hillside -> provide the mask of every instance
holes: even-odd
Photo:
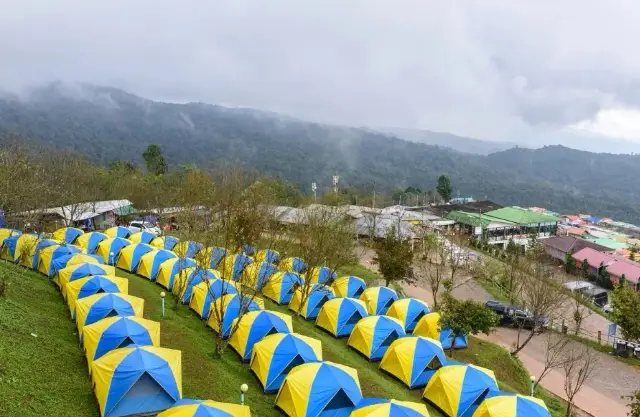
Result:
[[[529,206],[544,206],[557,211],[580,211],[640,223],[640,183],[633,179],[640,177],[640,156],[595,154],[559,147],[550,147],[534,150],[516,148],[484,156],[467,154],[440,147],[411,142],[368,130],[312,123],[257,110],[228,108],[200,103],[176,104],[150,101],[114,88],[53,84],[20,97],[6,94],[0,96],[0,137],[16,134],[48,146],[75,150],[103,163],[123,158],[141,164],[141,153],[149,143],[159,143],[171,165],[194,162],[203,165],[211,165],[225,160],[291,180],[307,189],[314,180],[321,189],[329,189],[332,175],[340,175],[341,186],[352,186],[386,191],[413,186],[426,190],[435,188],[437,176],[447,172],[452,178],[456,194],[492,199],[502,204]]]

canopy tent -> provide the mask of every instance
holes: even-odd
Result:
[[[396,377],[411,389],[421,387],[426,385],[429,377],[433,372],[446,364],[447,360],[443,350],[440,344],[437,340],[430,339],[419,336],[408,336],[395,340],[389,347],[384,355],[380,364],[380,369]]]
[[[358,277],[354,276],[344,276],[336,279],[331,285],[336,297],[346,297],[359,298],[363,291],[366,289],[366,285],[365,281]]]
[[[498,386],[493,371],[473,365],[463,365],[453,364],[441,367],[430,376],[423,394],[424,398],[439,409],[446,415],[450,417],[460,417],[482,402],[490,391],[498,391]]]
[[[413,335],[427,337],[436,340],[440,340],[440,313],[436,312],[432,312],[425,315],[420,318],[418,322],[413,331]]]
[[[316,283],[328,285],[337,278],[337,274],[331,269],[325,266],[315,267],[311,268],[310,275],[310,283]]]
[[[78,300],[82,299],[95,294],[102,293],[113,293],[128,294],[128,279],[113,276],[95,275],[88,277],[82,278],[66,284],[66,300],[73,319],[75,319],[75,306]]]
[[[243,284],[256,290],[261,290],[265,284],[274,274],[278,272],[278,268],[272,264],[264,262],[256,262],[246,266],[243,271],[241,281]]]
[[[349,417],[430,417],[425,404],[420,403],[392,400],[377,398],[364,398],[351,413]]]
[[[162,263],[155,278],[156,283],[171,291],[173,286],[174,278],[178,272],[184,269],[197,267],[197,263],[192,258],[171,258]]]
[[[96,251],[99,243],[109,238],[106,234],[99,232],[92,232],[88,233],[85,233],[79,236],[76,241],[76,245],[82,249],[84,253],[90,254],[94,254]]]
[[[391,343],[400,337],[405,336],[405,332],[401,322],[395,318],[384,316],[370,316],[362,319],[356,324],[348,340],[348,345],[365,356],[370,361],[376,361],[381,360]]]
[[[179,239],[175,237],[167,235],[159,236],[155,237],[150,243],[150,245],[157,249],[170,250],[170,251],[179,243]]]
[[[83,343],[85,354],[90,372],[92,362],[113,350],[131,345],[146,346],[144,345],[160,346],[160,323],[139,317],[132,316],[128,317],[120,316],[106,318],[92,324],[85,326],[83,330]]]
[[[297,288],[289,304],[289,310],[296,312],[299,310],[301,316],[308,320],[316,319],[322,306],[329,300],[335,298],[335,297],[331,288],[320,284],[313,284],[309,286],[302,285]]]
[[[203,400],[183,399],[176,402],[174,406],[158,414],[157,417],[251,417],[250,407],[236,404],[218,402],[210,400]]]
[[[237,325],[237,329],[230,337],[230,345],[240,356],[243,361],[247,362],[250,360],[254,344],[266,336],[275,333],[293,333],[291,316],[273,311],[259,310],[261,311],[250,311],[243,315],[237,324],[238,318],[234,319],[232,324],[232,328]]]
[[[141,231],[139,232],[133,233],[127,238],[133,243],[139,243],[150,244],[157,236],[156,234],[149,232],[145,231]]]
[[[430,312],[428,305],[424,302],[418,299],[412,298],[408,298],[404,299],[395,300],[385,314],[388,316],[396,318],[401,321],[407,333],[413,332],[418,322],[422,317]]]
[[[244,244],[239,250],[239,252],[243,253],[248,256],[252,256],[256,254],[257,250],[257,248],[249,244]]]
[[[126,239],[127,238],[131,235],[131,231],[128,228],[120,226],[116,226],[107,229],[103,232],[109,237],[112,238],[122,238]]]
[[[177,258],[176,254],[168,250],[161,249],[159,250],[153,250],[143,255],[140,260],[136,273],[150,280],[154,281],[161,265],[166,261],[170,259]]]
[[[58,271],[54,280],[60,287],[63,297],[66,297],[66,285],[70,282],[86,277],[96,275],[102,275],[115,276],[115,267],[101,264],[99,265],[92,263],[82,263],[80,264],[70,265]]]
[[[140,262],[141,257],[145,254],[150,252],[154,250],[150,245],[142,243],[134,243],[126,247],[121,250],[116,262],[116,267],[125,270],[129,272],[136,272]]]
[[[262,292],[265,297],[270,299],[280,305],[289,303],[298,287],[304,285],[304,279],[297,273],[286,271],[282,271],[274,274],[271,277],[264,285],[262,289]]]
[[[220,262],[217,269],[219,270],[222,275],[223,279],[231,279],[237,282],[241,278],[244,268],[253,263],[252,258],[242,254],[227,254]]]
[[[50,277],[52,276],[51,272],[54,267],[54,261],[58,258],[69,255],[80,253],[80,249],[70,245],[66,246],[56,245],[52,245],[41,250],[38,254],[38,271]]]
[[[262,249],[257,252],[255,256],[255,262],[266,262],[268,263],[277,264],[281,256],[279,252],[272,249]]]
[[[326,301],[321,308],[316,321],[317,326],[327,331],[336,337],[345,337],[350,335],[356,323],[361,319],[368,315],[365,305],[363,301],[351,298],[336,298]]]
[[[29,256],[29,254],[36,246],[40,240],[40,239],[36,234],[15,234],[4,239],[2,247],[2,251],[0,257],[2,259],[17,263],[20,262],[23,257]]]
[[[94,323],[106,317],[118,316],[133,316],[142,317],[144,308],[144,299],[124,294],[102,293],[89,296],[77,301],[76,306],[76,325],[78,329],[78,333],[81,340],[84,326]]]
[[[475,410],[472,415],[467,414],[473,417],[500,417],[505,416],[528,417],[552,417],[544,402],[537,398],[508,392],[492,391],[487,394],[481,404]]]
[[[250,363],[250,367],[262,385],[265,393],[274,393],[279,390],[286,376],[293,367],[306,363],[322,361],[322,346],[319,340],[294,333],[275,333],[267,336],[254,345]]]
[[[293,272],[300,273],[304,272],[307,268],[306,263],[301,258],[297,257],[290,257],[280,260],[278,267],[282,270]]]
[[[243,313],[251,311],[258,311],[264,309],[264,303],[262,299],[258,297],[241,296],[236,294],[227,294],[215,300],[210,307],[207,325],[220,334],[220,324],[222,324],[222,338],[227,339],[230,335],[232,328],[233,321]]]
[[[194,267],[184,269],[175,274],[173,280],[173,284],[171,290],[174,295],[178,297],[181,303],[188,304],[191,298],[193,287],[206,279],[211,280],[220,279],[218,271],[211,269],[192,268]]]
[[[284,380],[276,398],[275,405],[289,417],[347,417],[359,402],[363,399],[356,369],[326,361],[324,362],[308,363],[300,365],[292,369]]]
[[[52,233],[52,239],[62,243],[70,244],[74,244],[74,243],[78,237],[85,233],[80,229],[72,227],[64,227],[59,229],[58,229]]]
[[[380,315],[385,314],[390,307],[398,298],[396,291],[387,287],[379,286],[381,287],[371,287],[364,290],[360,296],[360,300],[363,300],[366,304],[368,313],[372,315]]]
[[[211,280],[204,280],[192,287],[192,294],[189,303],[190,308],[194,310],[202,319],[207,319],[209,316],[211,303],[226,294],[237,294],[237,284],[233,281],[218,279]]]
[[[180,257],[193,258],[203,249],[203,245],[197,242],[191,241],[182,241],[177,243],[172,250]]]
[[[95,253],[103,258],[103,263],[111,265],[115,265],[116,261],[117,260],[122,249],[126,247],[131,245],[132,243],[126,239],[119,237],[114,238],[110,238],[100,242],[98,245]]]
[[[152,415],[171,407],[182,397],[182,379],[181,354],[179,350],[168,349],[152,346],[131,346],[113,350],[91,363],[91,376],[102,417],[119,417],[137,415]]]
[[[36,244],[31,243],[23,247],[19,257],[19,261],[21,265],[31,269],[37,269],[39,258],[40,251],[46,248],[51,246],[58,245],[58,242],[50,239],[44,239],[38,240]]]
[[[74,253],[76,254],[71,254],[57,257],[52,260],[49,270],[49,277],[54,278],[54,281],[57,280],[57,272],[60,270],[70,266],[89,263],[98,265],[102,264],[102,258],[96,255],[90,255],[79,253]]]

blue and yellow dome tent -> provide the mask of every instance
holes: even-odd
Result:
[[[180,241],[178,238],[168,235],[160,236],[155,237],[150,243],[150,245],[158,249],[169,250],[171,251]]]
[[[82,299],[77,301],[76,306],[76,324],[81,341],[82,338],[83,327],[87,325],[92,324],[106,317],[118,316],[131,316],[142,317],[144,308],[144,299],[124,294],[100,293]]]
[[[282,271],[274,274],[268,279],[262,288],[262,293],[265,297],[270,299],[280,305],[287,304],[291,301],[294,293],[300,286],[304,285],[304,280],[300,275],[293,272],[286,271]]]
[[[128,294],[128,279],[112,276],[95,275],[70,282],[65,285],[65,291],[67,304],[71,313],[72,319],[75,319],[75,306],[79,300],[98,293],[111,293]]]
[[[436,312],[431,312],[421,317],[414,329],[412,334],[417,336],[421,336],[429,338],[436,340],[440,340],[440,313]]]
[[[350,335],[356,323],[360,320],[368,315],[365,305],[363,301],[351,298],[336,298],[326,301],[321,308],[316,321],[317,326],[327,331],[336,337],[345,337]]]
[[[62,243],[70,244],[74,244],[74,243],[78,237],[85,233],[80,229],[72,227],[64,227],[59,229],[58,229],[52,233],[52,239]]]
[[[182,382],[181,351],[151,346],[142,346],[132,345],[130,346],[113,350],[91,363],[91,376],[100,411],[101,417],[119,417],[135,415],[151,415],[167,409],[175,404],[182,397]]]
[[[155,283],[169,290],[171,290],[173,286],[174,278],[180,271],[184,269],[197,267],[197,263],[192,258],[171,258],[162,263],[155,278]]]
[[[204,400],[182,399],[172,407],[158,414],[157,417],[251,417],[250,407],[236,404],[218,402],[210,400]]]
[[[212,269],[192,268],[186,268],[174,275],[173,284],[171,290],[174,295],[179,298],[180,302],[184,304],[188,304],[191,298],[193,287],[206,279],[211,280],[220,279],[218,271]]]
[[[279,390],[288,372],[294,367],[305,363],[322,361],[322,345],[319,340],[294,333],[285,334],[280,333],[267,336],[254,345],[250,363],[250,368],[262,385],[265,393],[274,393]]]
[[[319,267],[314,267],[309,271],[309,275],[310,283],[316,283],[328,285],[337,278],[336,273],[331,269],[325,266]]]
[[[255,256],[255,262],[264,262],[271,263],[275,265],[279,262],[281,256],[279,252],[275,250],[271,249],[262,249],[257,252]]]
[[[428,417],[430,416],[425,404],[421,403],[401,401],[376,398],[364,398],[351,413],[348,417]]]
[[[25,248],[26,252],[22,252],[19,257],[20,264],[28,268],[33,269],[37,269],[39,258],[40,251],[46,248],[52,246],[60,244],[54,240],[48,239],[41,239],[43,240],[38,240],[34,247],[32,244],[29,248]]]
[[[107,265],[88,263],[82,263],[80,264],[71,265],[57,271],[57,273],[53,280],[60,288],[63,296],[66,296],[66,284],[85,277],[97,275],[115,276],[115,267]]]
[[[280,260],[278,266],[281,270],[293,272],[300,273],[304,272],[307,268],[307,266],[303,259],[296,257],[289,257],[284,259]]]
[[[360,300],[364,301],[367,307],[367,310],[370,315],[383,315],[398,298],[396,291],[387,287],[384,287],[371,287],[364,290],[360,296]]]
[[[134,243],[122,249],[119,254],[115,266],[126,271],[135,273],[139,265],[141,257],[145,254],[154,250],[151,246],[146,244],[140,243]]]
[[[428,305],[423,301],[413,298],[406,298],[394,301],[385,314],[390,317],[393,317],[401,321],[407,333],[412,333],[417,324],[422,317],[430,312]]]
[[[122,249],[132,244],[129,240],[119,237],[114,238],[110,238],[100,242],[98,245],[95,253],[103,258],[103,263],[114,266]]]
[[[162,249],[160,250],[153,250],[143,255],[140,260],[136,273],[141,276],[153,281],[158,273],[160,266],[166,261],[170,259],[177,258],[177,255],[171,251]]]
[[[90,254],[94,254],[96,251],[99,243],[109,238],[106,234],[99,232],[89,232],[91,233],[86,233],[79,236],[76,241],[76,245],[80,247],[85,253]]]
[[[465,416],[474,417],[500,417],[505,416],[528,417],[552,417],[544,402],[537,398],[508,392],[492,391],[487,394],[481,404],[475,410],[472,414],[466,413]]]
[[[245,363],[250,360],[254,344],[266,336],[275,333],[293,333],[292,321],[291,316],[273,311],[261,310],[259,311],[250,311],[243,315],[237,326],[237,330],[231,334],[229,344],[240,356]],[[232,328],[236,326],[237,318],[232,322]]]
[[[51,272],[54,265],[54,261],[58,258],[75,254],[80,254],[81,250],[79,248],[69,245],[65,246],[57,245],[52,245],[41,250],[38,254],[38,271],[50,277],[52,276]]]
[[[300,315],[308,320],[312,320],[316,319],[322,306],[329,300],[335,298],[335,297],[331,288],[320,284],[313,284],[308,286],[300,286],[295,292],[289,304],[289,310],[296,312],[300,309]],[[304,298],[304,301],[301,309],[299,308]]]
[[[362,319],[356,324],[351,333],[347,343],[349,346],[362,354],[370,361],[376,361],[381,360],[390,345],[397,339],[406,335],[401,322],[395,318],[384,316],[369,316]]]
[[[182,241],[177,243],[172,250],[175,253],[180,257],[193,258],[203,249],[203,245],[197,242],[193,241]]]
[[[139,346],[160,346],[160,323],[134,316],[116,316],[102,319],[92,324],[85,326],[83,330],[83,343],[85,354],[90,372],[92,362],[113,350],[135,344]]]
[[[5,238],[2,247],[0,258],[18,264],[23,257],[28,255],[31,250],[36,247],[40,239],[38,235],[29,233],[24,234],[16,234],[9,237]]]
[[[447,364],[447,360],[443,350],[440,344],[437,340],[430,339],[418,336],[407,336],[395,340],[387,350],[383,357],[379,368],[383,371],[397,378],[411,389],[425,386],[430,376],[436,370]]]
[[[113,238],[122,238],[126,239],[131,235],[131,231],[128,228],[120,226],[117,226],[106,229],[104,232],[108,237]]]
[[[248,256],[252,256],[256,254],[257,250],[257,248],[256,247],[249,244],[245,244],[240,248],[240,252],[243,253]]]
[[[204,280],[194,286],[193,285],[191,297],[189,303],[190,308],[194,310],[202,319],[207,319],[209,316],[211,303],[224,295],[237,293],[237,284],[233,281],[218,279],[214,279],[212,280]]]
[[[276,397],[275,405],[289,417],[309,417],[313,416],[324,417],[347,417],[355,407],[363,399],[356,369],[330,362],[318,362],[300,365],[292,369],[285,379]]]
[[[22,234],[22,232],[16,229],[4,228],[0,228],[0,245],[1,247],[4,241],[4,240],[10,237]]]
[[[227,279],[231,279],[237,281],[241,279],[242,273],[245,268],[249,265],[253,263],[252,258],[242,254],[227,254],[220,262],[217,269],[221,272],[222,278]]]
[[[89,255],[80,253],[71,254],[57,257],[52,261],[49,270],[49,277],[54,278],[54,282],[57,278],[57,272],[69,266],[89,263],[98,265],[102,264],[102,258],[97,255]]]
[[[220,333],[220,324],[222,324],[222,336],[225,340],[229,337],[232,329],[233,321],[238,318],[241,312],[259,311],[264,309],[264,303],[262,299],[258,297],[241,296],[237,294],[227,294],[213,301],[210,307],[207,322],[207,326],[211,327],[215,332]]]
[[[278,272],[278,268],[272,264],[264,262],[256,262],[246,266],[242,272],[241,283],[256,290],[262,290],[264,285],[274,274]]]
[[[438,408],[446,415],[450,417],[463,417],[476,406],[492,391],[498,391],[498,386],[493,371],[473,365],[451,364],[442,367],[431,374],[422,397]]]
[[[338,278],[331,284],[331,288],[334,290],[334,294],[338,297],[346,297],[359,298],[362,293],[367,287],[365,281],[358,277],[354,276],[343,276]]]
[[[131,242],[135,243],[139,243],[150,244],[157,236],[156,234],[145,231],[139,231],[141,232],[132,233],[128,238]]]
[[[220,247],[208,247],[201,252],[205,252],[204,257],[208,263],[209,268],[216,269],[222,260],[228,253],[227,249]]]

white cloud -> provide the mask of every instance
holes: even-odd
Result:
[[[570,126],[570,128],[577,131],[600,135],[637,142],[640,142],[640,109],[619,107],[615,108],[609,108],[600,110],[593,118],[581,121]]]

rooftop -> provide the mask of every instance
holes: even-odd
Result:
[[[520,208],[512,207],[506,207],[484,213],[488,217],[493,218],[499,221],[505,221],[522,225],[529,225],[543,223],[554,223],[559,222],[560,219],[554,216],[543,214]]]
[[[550,237],[541,241],[542,244],[565,253],[575,253],[585,248],[590,248],[599,252],[611,252],[611,249],[593,242],[572,236],[553,236],[555,237]]]

